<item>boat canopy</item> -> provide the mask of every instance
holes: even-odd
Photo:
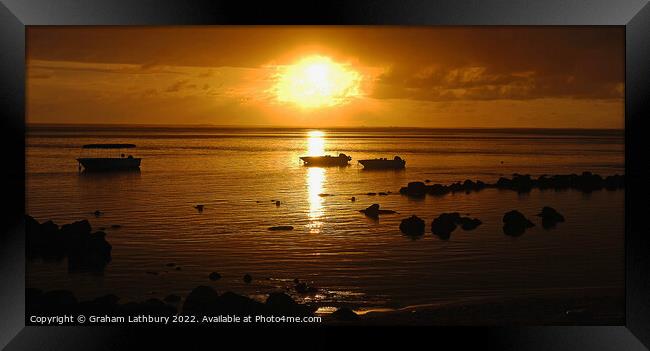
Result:
[[[137,146],[134,144],[87,144],[82,146],[82,148],[87,149],[117,149],[130,148],[134,148]]]

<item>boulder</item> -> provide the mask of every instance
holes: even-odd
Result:
[[[504,224],[503,229],[504,234],[511,236],[518,236],[523,234],[527,228],[533,227],[534,225],[530,220],[525,217],[522,213],[516,210],[512,210],[503,215],[503,221]]]
[[[217,292],[213,288],[206,286],[198,286],[191,291],[186,297],[182,308],[183,314],[201,314],[217,312],[218,296]]]
[[[380,213],[381,214],[392,214],[396,213],[395,211],[391,210],[381,210],[379,204],[374,204],[370,206],[363,210],[359,210],[359,212],[363,213],[367,216],[375,219],[379,218]]]
[[[296,303],[291,297],[284,293],[280,292],[270,293],[265,303],[266,311],[269,313],[277,315],[300,316],[307,316],[312,315],[315,310],[313,307]]]
[[[245,274],[243,277],[243,281],[248,284],[251,283],[253,278],[252,277],[250,274]]]
[[[217,272],[211,272],[208,277],[211,281],[215,281],[221,279],[221,275]]]
[[[410,182],[407,186],[400,189],[400,193],[411,197],[424,197],[427,191],[427,188],[424,182]]]
[[[544,229],[550,229],[556,226],[556,224],[560,222],[564,222],[565,220],[564,216],[551,207],[546,206],[542,208],[542,211],[536,215],[542,217],[542,225]]]
[[[455,230],[460,219],[459,213],[455,212],[453,213],[443,213],[433,220],[431,227],[432,233],[438,236],[442,239],[445,240],[449,239],[451,233]]]
[[[332,313],[332,317],[333,317],[338,320],[343,321],[351,321],[358,320],[359,316],[353,311],[349,308],[345,307],[341,307],[336,310],[336,311]]]
[[[425,221],[418,217],[414,215],[410,217],[402,220],[399,227],[402,233],[409,235],[413,235],[416,236],[424,234],[425,225]]]

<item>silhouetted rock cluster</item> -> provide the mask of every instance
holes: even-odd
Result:
[[[504,224],[503,229],[504,234],[511,236],[519,236],[523,234],[527,228],[536,226],[520,212],[516,210],[512,210],[504,214],[503,219]]]
[[[273,231],[290,231],[294,229],[294,227],[289,225],[284,225],[282,226],[273,226],[268,228],[268,230]]]
[[[102,271],[111,260],[111,254],[112,246],[107,242],[103,231],[91,232],[91,226],[87,220],[78,221],[70,224],[66,224],[60,227],[50,220],[41,224],[32,217],[27,215],[25,225],[26,235],[27,257],[31,259],[38,258],[59,260],[68,257],[68,267],[69,271],[85,270]]]
[[[624,188],[624,175],[612,175],[604,178],[600,175],[589,172],[583,172],[582,174],[558,175],[547,176],[543,175],[535,179],[529,175],[514,174],[512,178],[501,177],[497,182],[493,184],[485,183],[479,180],[475,182],[469,179],[462,182],[457,182],[449,185],[437,184],[428,185],[423,182],[410,182],[407,186],[400,189],[401,194],[411,197],[423,197],[427,194],[434,195],[444,195],[449,193],[462,192],[468,193],[474,191],[479,191],[486,188],[492,188],[512,190],[522,193],[528,192],[535,188],[542,189],[552,189],[556,190],[573,189],[588,193],[593,191],[605,189],[608,190],[615,190]]]
[[[271,292],[264,303],[255,300],[229,291],[219,295],[213,288],[206,286],[198,286],[189,293],[180,308],[176,307],[182,299],[177,295],[168,295],[163,301],[154,298],[141,302],[131,302],[119,304],[119,297],[111,294],[86,301],[78,301],[72,292],[65,290],[56,290],[45,292],[38,289],[30,288],[26,289],[26,315],[44,315],[85,314],[92,313],[97,315],[120,316],[144,314],[158,316],[171,316],[180,313],[187,315],[219,315],[228,314],[244,316],[253,315],[312,316],[316,309],[312,306],[297,303],[287,294],[280,292]]]
[[[392,214],[396,213],[396,211],[390,210],[381,210],[379,204],[374,204],[370,206],[363,210],[359,210],[359,212],[363,213],[367,216],[375,219],[379,218],[380,213],[381,214]]]
[[[192,315],[211,315],[224,314],[247,315],[255,314],[260,315],[268,315],[305,316],[312,315],[316,309],[314,307],[297,303],[289,296],[284,293],[278,292],[270,293],[265,303],[262,303],[244,296],[229,292],[219,295],[213,288],[206,286],[199,286],[191,291],[185,300],[182,307],[182,313]]]
[[[410,217],[402,220],[399,227],[402,233],[409,235],[416,236],[424,234],[425,224],[424,220],[414,215]]]
[[[472,230],[479,226],[482,222],[478,218],[462,217],[457,211],[452,213],[443,213],[433,220],[431,227],[432,233],[444,240],[449,239],[450,235],[457,227],[459,225],[465,230]]]
[[[26,315],[65,315],[92,312],[98,315],[120,316],[142,314],[146,314],[160,316],[169,316],[174,315],[178,312],[175,307],[167,304],[161,300],[153,298],[142,302],[130,302],[122,304],[118,304],[119,298],[112,294],[105,295],[88,301],[78,301],[72,292],[65,290],[55,290],[44,292],[38,289],[28,288],[26,291]]]
[[[565,220],[564,216],[551,207],[545,206],[542,210],[537,216],[542,217],[542,225],[544,229],[549,229],[555,227],[557,223],[566,221]]]
[[[349,308],[345,307],[341,307],[336,310],[336,311],[332,313],[332,316],[336,319],[342,321],[351,321],[358,320],[359,316],[353,311]]]

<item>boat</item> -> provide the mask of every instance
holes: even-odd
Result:
[[[141,158],[136,158],[129,154],[128,156],[122,153],[117,157],[106,157],[109,155],[99,155],[100,157],[81,157],[76,159],[79,164],[79,171],[83,165],[84,171],[90,172],[133,170],[140,170]],[[87,144],[82,146],[82,149],[87,150],[112,150],[129,149],[137,147],[133,144]]]
[[[337,156],[326,155],[320,156],[304,156],[299,158],[304,162],[304,166],[347,166],[349,161],[353,158],[342,153]]]
[[[364,166],[364,169],[401,169],[405,168],[406,161],[399,157],[400,156],[396,156],[392,159],[382,158],[362,160],[357,161]]]

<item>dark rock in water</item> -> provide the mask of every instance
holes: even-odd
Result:
[[[294,229],[294,227],[292,226],[271,226],[273,227],[269,227],[268,230],[273,231],[289,231]]]
[[[374,192],[369,192],[365,195],[371,196],[375,196],[378,194]]]
[[[353,198],[352,196],[350,200],[353,202],[357,201],[356,200],[356,199],[353,195]]]
[[[332,315],[335,319],[342,321],[352,321],[357,320],[360,318],[359,317],[355,312],[350,309],[346,307],[342,307],[333,312]]]
[[[180,266],[176,266],[175,269],[175,270],[179,270],[178,271],[182,269]]]
[[[431,228],[432,228],[432,233],[444,240],[448,240],[452,232],[460,225],[465,230],[472,230],[479,226],[482,222],[478,218],[462,217],[457,211],[452,213],[443,213],[433,220]]]
[[[182,309],[184,314],[197,314],[208,313],[217,311],[218,296],[217,292],[213,288],[206,286],[198,286],[191,291],[185,299]]]
[[[430,179],[427,179],[423,182],[428,183],[432,182],[431,181]]]
[[[304,282],[297,282],[294,287],[296,291],[297,292],[303,294],[315,293],[319,290],[315,287],[311,286]]]
[[[144,273],[151,275],[159,275],[159,273],[154,271],[147,271]]]
[[[425,225],[425,221],[418,217],[414,215],[410,217],[402,220],[399,227],[402,233],[409,235],[415,235],[415,236],[424,234]]]
[[[322,193],[317,195],[320,197],[327,197],[334,196],[333,194]]]
[[[261,314],[265,312],[264,310],[265,306],[262,303],[245,296],[230,292],[226,292],[217,298],[216,304],[216,308],[220,313],[241,315],[246,314]]]
[[[276,201],[275,204],[275,205],[279,207],[281,204],[281,202],[280,201]]]
[[[243,281],[248,284],[252,282],[252,276],[249,274],[245,274],[243,277]]]
[[[364,213],[366,216],[377,219],[378,218],[380,214],[392,214],[396,213],[395,211],[391,210],[380,210],[380,205],[378,204],[374,204],[363,210],[359,210],[359,212]]]
[[[482,222],[482,221],[476,218],[462,217],[460,220],[460,222],[462,229],[467,231],[472,230],[476,228],[483,223]]]
[[[291,297],[284,293],[278,292],[273,292],[275,293],[270,293],[265,303],[266,310],[270,313],[279,315],[300,316],[305,316],[312,315],[315,310],[313,307],[296,303]]]
[[[386,196],[389,194],[385,192],[379,192],[378,195],[382,196]]]
[[[450,192],[449,188],[443,185],[439,184],[434,184],[430,186],[427,186],[428,193],[435,196],[439,196],[444,195]]]
[[[211,272],[208,277],[209,277],[210,280],[213,281],[219,280],[221,277],[221,275],[217,272]]]
[[[114,224],[109,227],[112,229],[118,229],[122,228],[122,225],[116,224]]]
[[[166,266],[167,267],[175,267],[176,265],[176,263],[170,262],[171,263],[167,263]]]
[[[542,225],[544,229],[550,229],[554,227],[559,222],[564,222],[565,220],[564,216],[551,207],[545,206],[542,210],[537,216],[542,217]]]
[[[199,204],[193,207],[199,211],[197,212],[203,212],[204,208],[204,205],[203,204]]]
[[[97,210],[92,213],[97,217],[101,216],[101,215],[104,213],[99,210]]]
[[[457,224],[460,220],[460,215],[456,212],[452,213],[443,213],[433,220],[431,227],[432,233],[438,236],[442,239],[445,240],[449,239],[451,233],[457,228]]]
[[[422,182],[410,182],[407,186],[400,189],[400,193],[404,195],[406,195],[410,197],[424,197],[427,191],[427,186]]]
[[[504,234],[511,236],[518,236],[523,234],[527,228],[533,227],[534,225],[530,220],[525,217],[522,213],[516,210],[512,210],[503,215],[503,220],[504,224],[503,229]]]
[[[60,228],[50,220],[41,224],[32,217],[26,216],[25,228],[26,232],[27,258],[61,259],[66,256],[68,257],[68,271],[87,270],[101,271],[111,260],[111,246],[105,239],[105,233],[101,231],[92,234],[90,223],[86,220],[79,221],[64,225]]]
[[[165,302],[174,304],[180,302],[181,298],[180,296],[174,294],[170,294],[163,299]]]

